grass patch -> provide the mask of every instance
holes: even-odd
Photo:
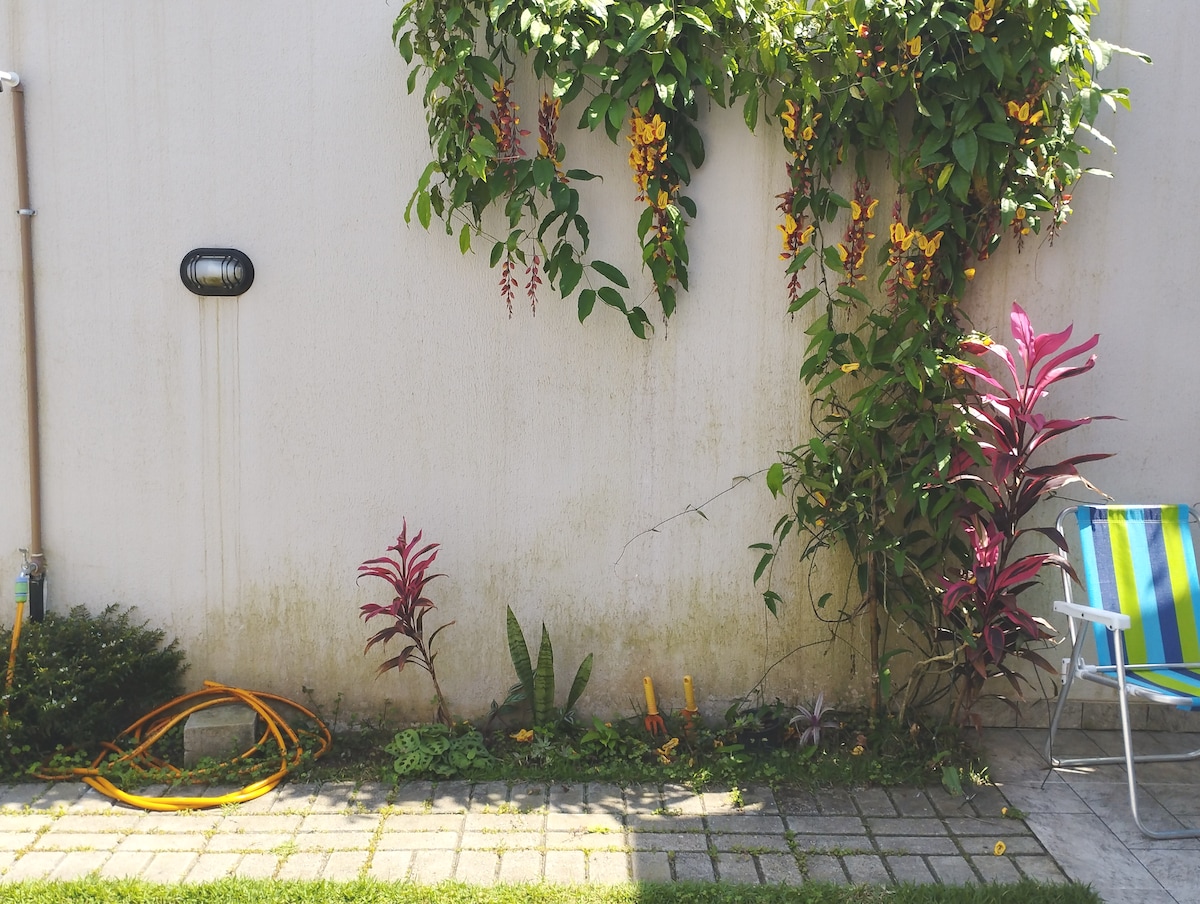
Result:
[[[1075,884],[1054,885],[1028,881],[1012,884],[952,886],[908,885],[885,887],[810,883],[796,887],[676,883],[617,886],[562,886],[545,884],[486,887],[449,883],[430,886],[366,880],[346,883],[229,879],[194,885],[164,885],[135,880],[91,880],[21,882],[0,886],[0,901],[16,904],[411,904],[636,904],[886,904],[1102,904],[1098,895],[1089,888]]]

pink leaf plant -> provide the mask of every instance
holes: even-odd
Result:
[[[426,584],[445,575],[428,573],[436,558],[440,544],[432,543],[421,546],[423,534],[419,532],[409,541],[406,519],[396,543],[387,549],[397,555],[371,559],[359,566],[359,577],[368,576],[380,578],[391,585],[395,594],[390,604],[367,603],[361,606],[362,617],[366,622],[377,616],[389,616],[393,621],[369,638],[364,653],[378,643],[386,644],[395,637],[402,636],[410,641],[397,656],[390,658],[380,665],[378,674],[394,669],[399,673],[411,662],[427,671],[434,685],[437,707],[435,717],[448,726],[453,726],[437,677],[434,664],[437,654],[432,651],[433,642],[440,632],[455,622],[449,622],[437,628],[426,639],[424,621],[426,616],[436,605],[424,595]]]
[[[1018,605],[1018,596],[1038,583],[1038,576],[1045,567],[1060,568],[1075,578],[1066,554],[1066,539],[1054,528],[1019,526],[1038,502],[1075,483],[1099,493],[1077,470],[1080,464],[1110,457],[1108,453],[1083,454],[1048,463],[1035,463],[1032,458],[1049,441],[1100,418],[1052,419],[1036,410],[1054,384],[1090,371],[1097,360],[1093,353],[1079,363],[1098,343],[1098,335],[1067,349],[1072,327],[1057,333],[1035,334],[1025,311],[1014,302],[1011,315],[1011,327],[1018,355],[986,338],[962,341],[960,349],[979,363],[958,362],[958,370],[973,381],[974,388],[964,408],[973,426],[978,460],[962,449],[951,466],[950,482],[963,483],[968,502],[959,516],[972,554],[969,567],[957,580],[943,580],[942,613],[955,628],[962,658],[956,665],[961,684],[955,706],[955,717],[969,716],[987,678],[1003,675],[1021,700],[1020,675],[1004,663],[1009,654],[1052,672],[1054,668],[1028,645],[1054,636],[1050,624]],[[1015,548],[1020,536],[1036,532],[1052,540],[1058,551],[1017,554]]]

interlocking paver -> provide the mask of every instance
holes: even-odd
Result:
[[[472,813],[487,812],[493,812],[507,805],[509,797],[509,786],[502,782],[476,783],[469,799],[469,808]]]
[[[428,884],[432,884],[448,880],[453,877],[456,851],[452,850],[418,850],[414,852],[411,869],[411,881]]]
[[[239,877],[260,879],[271,878],[275,875],[279,865],[279,858],[275,855],[263,853],[247,853],[238,863],[233,874]]]
[[[877,835],[905,835],[944,836],[948,834],[947,825],[939,818],[883,817],[867,817],[865,821],[871,832]]]
[[[6,810],[13,809],[20,810],[31,806],[34,800],[48,792],[45,783],[24,783],[0,789],[0,810]],[[64,783],[66,787],[71,788],[77,792],[80,785]]]
[[[377,850],[411,850],[444,849],[453,850],[457,848],[460,836],[458,832],[385,832],[379,835],[376,846]]]
[[[805,857],[805,876],[812,881],[828,882],[838,884],[848,884],[849,880],[839,858],[825,855],[818,855]]]
[[[464,812],[468,809],[470,800],[471,786],[469,782],[457,781],[448,781],[446,782],[439,782],[432,792],[432,811],[437,812]]]
[[[370,877],[384,881],[393,880],[401,880],[407,877],[413,860],[413,852],[406,850],[393,850],[389,851],[376,851],[372,858],[369,873]]]
[[[110,855],[100,868],[98,875],[104,878],[132,878],[141,874],[153,858],[153,852],[143,851],[116,851]]]
[[[391,799],[391,807],[404,812],[422,812],[433,797],[432,783],[425,781],[403,782],[397,786]]]
[[[892,856],[885,856],[884,860],[897,882],[926,883],[931,883],[933,879],[932,873],[922,857],[911,855],[896,855]]]
[[[350,881],[361,877],[364,873],[369,853],[365,851],[336,851],[330,853],[327,860],[322,874],[322,878],[333,881]]]
[[[541,879],[543,860],[542,852],[531,850],[510,850],[502,853],[499,870],[499,882],[504,883],[527,883],[536,882]]]
[[[717,869],[719,873],[719,880],[724,883],[753,884],[758,884],[760,880],[753,854],[725,853],[717,856]]]
[[[882,857],[871,854],[853,854],[843,857],[843,861],[852,883],[887,884],[891,881]]]
[[[113,838],[119,841],[119,845],[113,845],[116,849],[124,851],[200,851],[206,847],[206,837],[202,834],[193,834],[173,833],[171,834],[133,834],[125,836],[98,836]],[[44,840],[52,836],[42,836]]]
[[[783,834],[713,834],[709,836],[712,846],[719,851],[745,852],[752,853],[779,852],[790,852],[790,845]]]
[[[678,881],[712,881],[716,879],[712,858],[706,853],[681,852],[675,855],[674,860],[675,875]]]
[[[238,813],[224,818],[219,824],[221,834],[246,833],[265,833],[288,834],[295,832],[300,826],[304,817],[300,815],[262,814],[242,814]]]
[[[260,852],[273,850],[291,843],[293,839],[291,835],[264,833],[244,833],[227,835],[219,834],[209,839],[205,850],[211,852]]]
[[[803,880],[795,856],[790,854],[777,854],[766,853],[758,855],[758,861],[765,884],[782,884],[793,885],[800,884]]]
[[[372,832],[302,832],[297,834],[293,842],[299,850],[320,850],[325,851],[350,849],[364,850],[369,848],[375,836]]]
[[[547,850],[545,855],[544,868],[544,881],[560,884],[578,884],[586,882],[586,856],[583,851],[571,850]]]
[[[426,832],[449,831],[457,833],[462,830],[465,820],[465,814],[430,813],[425,815],[409,814],[398,814],[385,817],[383,824],[383,832],[400,831],[421,831]]]
[[[277,876],[280,880],[315,880],[320,878],[325,864],[326,856],[324,852],[313,851],[296,853],[286,858],[279,868]]]
[[[489,851],[463,850],[459,854],[455,877],[458,881],[481,885],[491,885],[495,883],[495,878],[500,859],[497,853]]]
[[[556,783],[549,786],[548,801],[548,808],[551,815],[560,814],[580,814],[587,812],[587,806],[584,799],[586,786],[582,784],[565,785]]]
[[[199,855],[193,852],[182,852],[170,851],[155,853],[143,873],[143,877],[149,881],[163,883],[176,883],[182,881],[194,865]]]
[[[594,813],[600,812],[624,815],[626,811],[626,806],[621,788],[617,785],[605,783],[590,783],[587,788],[587,803],[588,811]]]
[[[1019,881],[1020,875],[1014,865],[1005,857],[991,856],[982,856],[971,858],[974,866],[987,882],[994,883],[1007,883]]]
[[[672,880],[670,862],[666,853],[658,852],[635,851],[630,858],[630,875],[634,882],[668,882]]]
[[[729,813],[721,813],[713,815],[709,815],[706,820],[709,831],[723,833],[743,833],[752,834],[775,833],[782,834],[785,830],[783,819],[777,815],[767,815],[752,813],[739,814]]]
[[[349,809],[351,806],[354,789],[354,784],[350,782],[331,782],[321,785],[311,802],[311,811],[315,813],[334,813]]]
[[[708,837],[704,834],[699,832],[691,833],[657,833],[635,832],[628,835],[629,846],[636,851],[708,851]]]
[[[0,851],[15,851],[24,849],[34,842],[38,837],[36,833],[32,832],[14,832],[0,831]]]
[[[374,811],[380,810],[390,802],[392,787],[381,782],[364,782],[354,790],[351,800],[351,806]]]
[[[900,816],[911,817],[932,817],[940,815],[923,789],[914,789],[902,788],[893,790],[890,795],[896,811]]]
[[[545,826],[546,814],[513,814],[475,813],[467,813],[463,828],[464,832],[494,832],[498,833],[521,832],[540,832]]]
[[[881,851],[887,853],[892,852],[896,853],[934,855],[954,855],[960,852],[958,846],[954,838],[938,836],[896,836],[882,835],[875,837],[876,846]]]
[[[679,816],[660,814],[636,812],[630,812],[626,818],[627,827],[631,830],[650,832],[699,832],[705,829],[703,817],[697,816]]]
[[[626,883],[630,880],[629,860],[627,854],[610,851],[592,851],[587,853],[588,882],[607,885]]]
[[[801,816],[787,816],[786,821],[788,829],[799,835],[858,834],[865,834],[865,826],[863,820],[857,816],[817,816],[803,815]]]
[[[508,848],[528,848],[539,847],[543,845],[544,837],[543,833],[529,832],[464,832],[461,838],[461,847],[465,849],[492,850]]]
[[[65,857],[49,875],[50,880],[61,881],[83,878],[99,870],[109,855],[107,851],[76,851]]]
[[[1029,878],[1044,882],[1066,882],[1066,876],[1050,856],[1045,855],[1039,856],[1021,856],[1013,857],[1012,861],[1023,875]]]
[[[214,881],[232,875],[242,855],[234,853],[202,853],[196,860],[183,881],[191,883],[197,883]]]
[[[927,861],[938,881],[943,884],[950,885],[961,885],[969,883],[978,882],[978,877],[969,863],[960,856],[929,856]]]
[[[70,850],[75,849],[98,850],[112,850],[121,842],[124,836],[117,833],[47,832],[38,839],[34,846],[35,850]]]
[[[859,835],[823,835],[819,836],[795,835],[793,840],[797,850],[804,852],[828,852],[832,851],[861,852],[874,851],[871,842],[865,834]]]
[[[884,788],[867,788],[855,791],[854,798],[861,813],[865,816],[898,816],[898,810]]]
[[[374,832],[378,827],[381,820],[379,814],[339,814],[323,813],[304,816],[298,829],[298,833],[319,832]]]
[[[609,813],[561,813],[551,812],[546,816],[545,825],[546,832],[575,832],[579,833],[598,832],[615,832],[619,833],[624,831],[624,823],[619,816]]]

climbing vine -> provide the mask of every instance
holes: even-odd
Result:
[[[783,454],[768,474],[768,486],[792,504],[762,549],[756,580],[768,575],[785,539],[802,534],[802,560],[835,543],[853,554],[861,596],[845,607],[828,606],[835,624],[865,614],[875,704],[888,697],[888,642],[913,647],[939,642],[937,577],[966,552],[954,520],[964,492],[945,478],[955,448],[973,442],[961,399],[967,384],[957,346],[966,338],[957,308],[976,269],[1009,236],[1019,248],[1030,234],[1056,234],[1069,216],[1072,187],[1086,171],[1088,145],[1107,141],[1093,127],[1102,106],[1129,105],[1125,89],[1101,87],[1095,77],[1119,48],[1090,36],[1094,0],[699,0],[693,4],[613,0],[408,0],[395,23],[393,39],[411,68],[408,89],[422,92],[433,155],[406,211],[427,228],[437,216],[465,251],[485,242],[509,311],[522,290],[534,306],[542,283],[577,301],[581,321],[599,301],[620,311],[640,338],[652,328],[648,300],[666,321],[688,287],[687,224],[703,213],[685,192],[705,160],[700,118],[708,107],[739,104],[749,129],[774,129],[787,156],[777,199],[783,310],[811,317],[802,376],[813,398],[813,438]],[[594,255],[578,185],[595,175],[568,165],[560,119],[571,110],[578,130],[602,131],[615,143],[628,142],[633,189],[614,189],[642,208],[636,233],[652,292],[637,300],[622,269]],[[539,98],[536,144],[523,125],[512,88],[526,78]],[[763,600],[775,612],[781,598],[768,587]],[[973,628],[968,624],[958,639],[970,645]],[[834,597],[815,594],[819,611]]]

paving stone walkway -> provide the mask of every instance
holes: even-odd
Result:
[[[362,877],[429,882],[451,879],[480,884],[517,882],[604,883],[699,880],[738,883],[799,884],[809,880],[882,884],[909,882],[954,884],[1016,881],[1023,877],[1066,882],[1066,875],[1026,823],[1000,815],[1008,800],[992,787],[968,797],[952,797],[937,789],[873,789],[813,793],[759,788],[697,794],[682,786],[620,788],[609,784],[563,785],[444,782],[413,782],[394,788],[377,784],[287,784],[252,802],[203,811],[148,813],[116,804],[81,784],[25,784],[0,789],[0,883],[32,878],[138,877],[161,882],[201,882],[229,876],[346,880]],[[994,853],[997,841],[1004,841],[1004,854]]]

